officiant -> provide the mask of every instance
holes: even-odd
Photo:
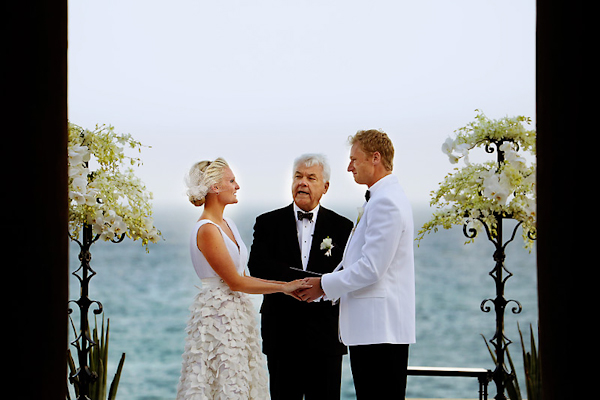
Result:
[[[293,202],[285,207],[268,212],[256,218],[253,241],[248,264],[251,275],[259,278],[281,281],[317,276],[333,271],[342,259],[344,248],[353,226],[352,221],[322,206],[319,201],[329,188],[330,168],[325,157],[318,154],[306,154],[297,158],[293,165],[292,194]],[[264,296],[261,308],[261,334],[269,371],[271,399],[297,400],[340,399],[342,356],[347,353],[347,348],[339,342],[338,329],[339,307],[324,299],[309,303],[299,301],[285,294],[269,294]],[[310,357],[298,357],[298,351],[311,350]]]

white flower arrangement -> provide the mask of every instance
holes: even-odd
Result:
[[[448,230],[452,225],[485,224],[491,236],[495,238],[498,218],[510,218],[521,222],[525,247],[531,249],[536,232],[536,163],[528,164],[521,152],[529,151],[535,157],[535,131],[526,129],[522,123],[531,124],[530,119],[522,116],[504,118],[497,120],[490,120],[480,111],[475,121],[457,130],[456,139],[448,138],[442,146],[442,151],[447,154],[451,163],[456,164],[460,159],[464,160],[465,166],[446,176],[437,191],[433,192],[430,205],[437,208],[430,221],[424,224],[416,240],[420,241],[427,232],[437,232],[439,225]],[[497,152],[498,160],[475,164],[469,161],[469,152],[476,147],[484,147],[487,153]],[[473,238],[466,243],[473,242]]]
[[[331,257],[332,250],[334,246],[332,242],[332,240],[329,236],[325,238],[320,245],[320,249],[322,250],[326,250],[325,255],[329,257],[330,255]]]
[[[69,236],[75,240],[85,224],[91,226],[94,234],[104,241],[117,239],[125,235],[133,240],[141,240],[147,251],[149,242],[156,243],[162,235],[153,224],[151,200],[152,195],[135,175],[132,168],[121,169],[122,162],[128,160],[130,165],[141,165],[141,159],[129,157],[124,154],[123,145],[140,152],[142,145],[127,134],[116,134],[112,126],[97,126],[92,132],[69,122],[68,149],[69,215]]]

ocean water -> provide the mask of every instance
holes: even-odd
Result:
[[[105,318],[110,319],[109,368],[110,382],[122,353],[126,353],[126,359],[116,398],[130,400],[165,400],[174,399],[179,376],[189,306],[194,296],[198,282],[189,258],[188,239],[190,230],[199,215],[199,210],[184,204],[180,207],[157,207],[154,212],[157,227],[163,232],[164,240],[152,246],[148,255],[140,243],[126,240],[120,244],[96,243],[91,247],[92,267],[98,274],[91,279],[90,298],[103,304]],[[490,340],[495,330],[495,313],[483,313],[479,308],[483,300],[495,297],[495,285],[488,272],[494,267],[493,257],[494,247],[482,232],[474,244],[464,245],[465,240],[460,227],[428,235],[415,250],[417,302],[417,343],[410,347],[409,364],[413,366],[466,367],[495,368],[482,336]],[[505,298],[519,300],[523,308],[521,314],[512,314],[510,303],[505,315],[505,335],[514,342],[509,347],[521,386],[525,391],[521,346],[517,328],[518,322],[528,343],[530,323],[537,330],[537,296],[535,250],[531,253],[524,249],[518,232],[516,240],[507,247],[506,268],[515,275],[506,282]],[[432,377],[408,377],[407,397],[446,398],[478,398],[477,378]],[[249,249],[252,242],[252,230],[255,217],[268,209],[235,205],[226,211],[235,221]],[[348,357],[343,364],[342,399],[355,399]],[[415,226],[416,230],[428,219],[429,211],[426,206],[415,208]],[[78,268],[78,247],[73,242],[70,248],[70,272]],[[71,277],[69,299],[78,299],[79,285],[76,278]],[[341,209],[330,207],[355,221],[357,208]],[[490,399],[496,394],[494,383],[489,384]],[[258,311],[262,296],[252,296]],[[76,324],[79,314],[76,310],[73,314]]]

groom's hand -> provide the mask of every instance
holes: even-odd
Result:
[[[300,290],[296,290],[296,291],[289,293],[285,293],[288,295],[300,301],[303,301],[301,297],[300,296]]]
[[[311,288],[303,289],[297,291],[297,295],[302,301],[311,302],[323,296],[324,292],[321,287],[320,280],[321,280],[320,276],[315,278],[305,278],[304,280],[313,286]]]

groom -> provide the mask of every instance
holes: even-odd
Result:
[[[257,217],[254,229],[254,238],[249,258],[248,266],[252,276],[269,280],[286,281],[320,275],[334,270],[341,260],[346,242],[353,226],[351,221],[320,205],[320,199],[328,191],[330,170],[324,156],[308,154],[295,159],[292,189],[293,203],[286,207],[272,211]],[[266,355],[270,378],[271,400],[331,400],[340,400],[342,357],[348,351],[338,338],[339,307],[322,298],[310,303],[297,301],[293,297],[279,293],[264,295],[261,311],[261,330],[263,341],[263,351]]]
[[[385,133],[377,130],[358,131],[350,140],[352,145],[348,169],[353,175],[356,183],[368,185],[364,211],[347,245],[347,249],[338,271],[308,280],[314,286],[299,295],[304,301],[311,301],[324,295],[331,299],[340,299],[340,333],[343,343],[349,346],[351,367],[357,399],[404,399],[405,393],[409,343],[415,343],[415,295],[413,241],[413,219],[410,204],[396,176],[392,175],[394,149],[391,141]]]

